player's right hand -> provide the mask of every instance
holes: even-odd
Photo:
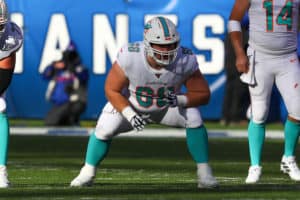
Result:
[[[142,131],[147,123],[146,122],[142,117],[137,114],[135,115],[131,118],[130,122],[133,128],[137,131]]]
[[[242,54],[238,54],[236,58],[236,67],[238,72],[241,73],[247,73],[249,69],[249,61],[247,56],[243,53]]]
[[[131,124],[133,128],[137,131],[142,131],[147,123],[146,121],[149,117],[149,115],[143,115],[141,116],[134,111],[129,105],[122,110],[122,114]]]

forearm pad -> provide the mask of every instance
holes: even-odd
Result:
[[[0,96],[2,96],[2,95],[8,87],[9,86],[12,79],[13,73],[13,69],[1,69],[0,67]]]

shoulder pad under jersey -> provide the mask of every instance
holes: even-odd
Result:
[[[181,47],[182,49],[182,53],[188,55],[192,55],[193,53],[191,49],[186,47]]]
[[[23,35],[21,30],[16,24],[12,22],[8,22],[5,26],[5,31],[0,39],[0,59],[2,59],[9,56],[11,53],[15,52],[22,46],[23,40]]]

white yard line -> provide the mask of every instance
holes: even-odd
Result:
[[[12,135],[52,135],[75,136],[88,136],[93,130],[93,128],[74,128],[70,127],[62,128],[38,127],[10,127],[10,131]],[[162,129],[156,128],[148,128],[141,132],[132,131],[125,133],[119,135],[119,137],[166,137],[181,138],[185,137],[185,129],[169,128]],[[213,130],[208,130],[208,136],[212,138],[247,138],[247,130],[215,130],[211,129]],[[266,132],[266,138],[277,138],[279,139],[283,138],[283,132],[278,130],[271,130]]]

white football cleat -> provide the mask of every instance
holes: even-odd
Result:
[[[295,156],[283,156],[281,162],[280,166],[280,170],[284,173],[289,175],[292,180],[296,181],[300,181],[300,171],[297,165],[295,158]]]
[[[96,174],[96,167],[86,164],[84,165],[80,171],[79,175],[75,178],[74,178],[70,184],[71,187],[78,187],[91,186],[93,183],[94,178]]]
[[[248,175],[245,181],[245,183],[249,184],[253,184],[258,182],[260,179],[261,174],[262,170],[262,167],[257,165],[253,166],[250,166],[248,171]]]
[[[202,163],[204,164],[197,164],[198,170],[197,168],[198,184],[198,188],[215,188],[219,186],[219,184],[215,177],[212,175],[212,171],[210,166],[206,163]]]
[[[6,166],[0,166],[0,188],[8,188],[10,185],[10,183],[8,179],[8,175],[7,171]]]

